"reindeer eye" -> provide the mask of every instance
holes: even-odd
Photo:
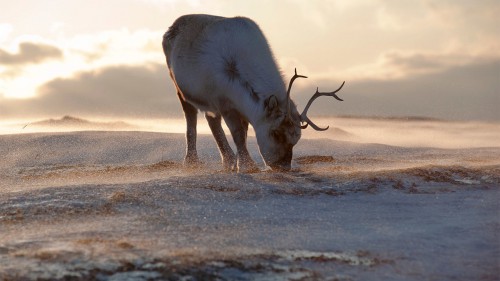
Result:
[[[285,143],[286,141],[286,137],[282,130],[272,130],[271,132],[271,136],[273,137],[276,142],[281,143]]]

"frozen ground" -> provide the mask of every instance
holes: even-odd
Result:
[[[183,135],[141,132],[66,132],[0,135],[0,280],[9,280],[238,280],[498,280],[500,273],[500,147],[453,148],[403,147],[342,141],[330,139],[302,139],[296,147],[292,173],[225,174],[220,172],[219,157],[212,136],[200,135],[198,148],[205,165],[195,170],[184,169],[181,165],[184,148]],[[256,141],[252,138],[248,147],[258,160]]]

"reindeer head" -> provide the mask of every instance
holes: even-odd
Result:
[[[307,115],[307,111],[315,99],[321,96],[330,96],[340,101],[343,101],[335,94],[344,86],[345,80],[337,90],[327,93],[322,93],[317,90],[308,102],[303,112],[299,115],[296,106],[290,98],[290,91],[293,83],[296,78],[307,78],[306,76],[298,75],[295,68],[295,73],[289,83],[286,100],[283,104],[280,104],[277,97],[273,95],[264,101],[265,116],[266,120],[265,125],[256,129],[257,140],[261,154],[267,164],[276,170],[289,170],[291,167],[291,162],[293,154],[293,147],[299,140],[301,136],[301,129],[306,129],[309,125],[314,129],[320,131],[326,130],[330,127],[321,128],[312,122]]]

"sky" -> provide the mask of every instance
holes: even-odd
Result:
[[[0,1],[0,119],[73,116],[87,117],[142,118],[182,117],[182,112],[166,68],[161,46],[162,36],[175,19],[183,14],[202,13],[224,16],[245,16],[254,20],[264,32],[286,81],[293,75],[294,68],[310,78],[297,80],[291,94],[300,111],[318,86],[321,92],[334,90],[345,80],[345,85],[339,94],[344,102],[323,98],[311,107],[308,115],[419,116],[456,120],[477,120],[500,121],[500,29],[497,18],[500,13],[500,2],[495,0],[396,0],[391,1],[373,0],[276,0],[272,1],[186,0],[56,0],[50,1],[26,0]]]

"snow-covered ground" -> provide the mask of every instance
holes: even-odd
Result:
[[[486,147],[452,143],[451,148],[416,145],[400,146],[337,140],[327,134],[325,139],[305,138],[296,145],[292,172],[282,173],[265,171],[254,174],[232,174],[220,172],[219,156],[212,136],[200,135],[198,147],[204,165],[198,169],[186,169],[181,165],[184,152],[184,135],[171,133],[87,131],[83,132],[38,133],[0,135],[0,280],[7,280],[353,280],[499,280],[500,269],[500,143]],[[249,149],[263,169],[255,139],[249,138]],[[466,131],[456,132],[457,137],[472,138]],[[342,127],[347,133],[360,136],[361,132]],[[441,136],[444,131],[435,126],[434,136]],[[491,132],[485,130],[483,136],[490,136],[484,143],[491,143]],[[403,122],[398,122],[395,131],[404,129]],[[407,127],[423,125],[412,120]],[[482,135],[475,126],[477,137]],[[422,126],[432,131],[434,127]]]

